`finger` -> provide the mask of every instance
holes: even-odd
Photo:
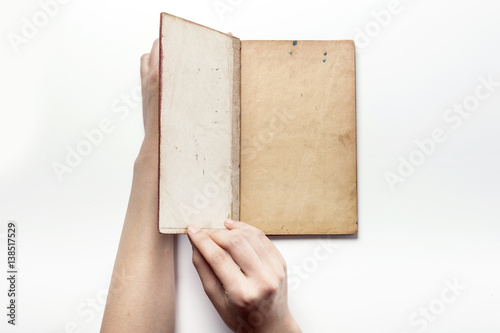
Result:
[[[150,55],[151,54],[147,53],[142,55],[140,60],[141,64],[140,66],[141,84],[142,107],[143,113],[143,119],[144,127],[146,126],[147,94],[147,85],[148,79],[147,77],[149,69],[149,59]]]
[[[244,276],[239,268],[232,258],[219,246],[211,239],[207,233],[201,230],[197,226],[191,225],[188,228],[188,235],[194,245],[205,259],[226,290],[227,290],[226,286],[242,283]]]
[[[222,296],[224,292],[222,285],[220,281],[215,274],[210,266],[202,255],[196,247],[192,244],[193,255],[192,258],[193,264],[197,271],[204,289],[207,295],[212,302],[220,302]]]
[[[253,246],[249,242],[245,236],[237,231],[218,230],[214,230],[207,233],[213,241],[223,249],[228,251],[232,258],[246,276],[252,276],[254,273],[262,271],[263,267],[263,263],[257,254]]]
[[[249,239],[257,254],[261,259],[261,260],[269,265],[275,265],[279,264],[286,267],[286,262],[283,257],[279,251],[271,241],[261,230],[241,221],[234,221],[230,219],[226,219],[224,223],[227,229],[234,230],[242,230],[248,239]]]
[[[260,231],[260,229],[258,229],[248,224],[241,221],[237,221],[227,218],[224,222],[225,225],[227,229],[231,230],[236,229],[247,229],[256,231]]]
[[[156,70],[158,69],[159,59],[159,39],[156,39],[153,44],[151,51],[151,55],[149,59],[149,68],[152,70]]]
[[[142,55],[140,60],[141,64],[140,65],[140,74],[142,79],[144,80],[149,70],[149,62],[150,54],[148,53]],[[143,86],[144,84],[146,82],[143,82]]]

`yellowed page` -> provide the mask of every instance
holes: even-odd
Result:
[[[355,109],[355,58],[353,41],[241,41],[241,153],[240,214],[241,220],[256,226],[268,234],[357,234],[356,126]]]

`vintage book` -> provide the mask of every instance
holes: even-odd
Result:
[[[246,41],[162,12],[160,34],[160,74],[159,231],[163,233],[185,233],[187,224],[197,224],[204,228],[215,229],[224,228],[223,222],[227,217],[254,225],[268,234],[356,234],[357,230],[356,110],[355,105],[355,53],[353,41]]]

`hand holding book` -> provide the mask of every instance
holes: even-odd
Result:
[[[201,230],[197,225],[189,225],[188,234],[193,247],[193,261],[207,294],[216,309],[228,327],[236,332],[301,332],[288,307],[287,296],[287,279],[286,262],[274,245],[265,235],[262,231],[242,222],[228,219],[224,223],[228,230]]]
[[[102,324],[100,332],[148,332],[175,332],[175,287],[173,235],[160,234],[157,229],[158,197],[158,70],[159,45],[158,40],[153,45],[152,51],[141,58],[141,73],[145,137],[134,166],[134,177],[131,194],[112,277]],[[214,233],[199,232],[190,234],[193,245],[193,259],[206,291],[222,318],[232,330],[254,332],[301,332],[287,308],[287,286],[285,262],[276,248],[262,232],[242,222],[227,225],[228,230],[220,230]],[[223,249],[228,249],[233,257],[224,257],[224,262],[218,262],[213,251],[226,253]],[[261,322],[259,315],[264,316]]]

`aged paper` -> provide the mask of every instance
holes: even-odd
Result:
[[[159,230],[163,233],[185,233],[188,224],[197,224],[205,228],[224,228],[223,222],[228,216],[238,220],[239,216],[240,99],[239,75],[240,67],[240,40],[233,37],[174,16],[163,13],[161,21],[160,56],[160,122],[159,171]]]
[[[268,234],[357,234],[356,124],[355,109],[355,58],[353,41],[242,41],[241,48],[241,201],[240,212],[241,220],[256,226]]]
[[[160,101],[159,230],[164,233],[185,233],[187,225],[193,223],[209,229],[224,228],[223,221],[228,217],[246,222],[261,229],[267,234],[357,234],[356,98],[355,93],[355,51],[353,41],[244,41],[168,14],[162,16],[160,47]]]

